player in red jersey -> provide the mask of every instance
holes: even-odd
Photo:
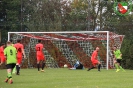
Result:
[[[92,53],[91,60],[93,66],[92,67],[88,69],[88,71],[96,67],[97,64],[98,66],[98,71],[100,71],[101,64],[99,60],[98,62],[97,56],[98,56],[99,47],[96,47],[96,50]]]
[[[38,71],[40,71],[40,61],[42,64],[42,71],[41,69],[42,73],[44,71],[45,63],[45,58],[43,53],[43,49],[44,47],[42,43],[41,44],[41,40],[38,40],[38,44],[36,44],[35,48],[36,52],[37,64]]]
[[[6,57],[4,56],[4,52],[5,44],[3,42],[0,48],[0,63],[1,61],[0,65],[1,65],[6,62]]]
[[[19,39],[18,39],[16,44],[14,44],[14,46],[17,50],[17,59],[16,68],[17,72],[16,75],[19,75],[20,74],[19,70],[20,72],[20,67],[22,60],[23,55],[25,59],[26,57],[23,44],[21,44],[21,40]]]

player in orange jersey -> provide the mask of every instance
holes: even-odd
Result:
[[[95,51],[92,53],[91,60],[93,66],[92,67],[88,69],[88,71],[96,67],[97,64],[98,66],[98,71],[100,71],[101,64],[100,61],[99,62],[97,58],[98,56],[99,47],[96,47]]]
[[[19,75],[20,74],[19,70],[20,72],[20,67],[22,60],[23,55],[25,59],[26,57],[23,44],[21,44],[21,40],[19,39],[18,39],[16,44],[14,44],[14,46],[17,50],[17,60],[16,67],[17,71],[16,75]]]
[[[6,57],[4,56],[4,52],[5,44],[3,42],[0,48],[0,63],[1,61],[0,65],[1,65],[6,62]]]
[[[45,58],[43,53],[43,49],[44,47],[42,43],[41,44],[41,40],[38,40],[38,44],[36,44],[35,48],[36,52],[37,64],[38,71],[40,71],[40,61],[42,64],[42,71],[41,69],[42,73],[44,71],[45,63]]]

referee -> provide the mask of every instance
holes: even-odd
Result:
[[[12,71],[16,64],[16,55],[17,51],[15,47],[11,46],[12,43],[8,41],[7,44],[7,46],[4,50],[4,54],[7,60],[6,59],[7,66],[6,64],[7,68],[7,77],[5,81],[7,84],[8,80],[10,85],[11,84],[13,83],[12,78]]]

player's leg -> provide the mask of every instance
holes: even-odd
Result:
[[[122,67],[121,64],[121,59],[118,59],[118,65],[120,69],[120,70],[125,71]]]
[[[120,70],[120,64],[118,63],[120,63],[119,59],[116,59],[116,61],[115,65],[117,68],[116,72],[119,72]]]
[[[116,61],[115,66],[116,68],[116,72],[120,71],[119,65]]]
[[[1,61],[0,65],[4,64],[6,62],[6,58],[3,56],[1,56]]]
[[[95,66],[93,64],[90,68],[89,67],[87,71],[91,71],[90,70],[95,68]]]
[[[72,67],[73,68],[68,68],[71,70],[76,70],[76,68]]]
[[[100,71],[101,65],[100,61],[98,61],[98,71]]]
[[[16,70],[17,70],[16,75],[20,75],[20,65],[22,61],[22,57],[17,57]]]
[[[43,54],[41,57],[42,66],[42,70],[40,71],[44,72],[45,62],[45,58]]]
[[[10,78],[12,78],[11,71],[11,64],[7,64],[7,77],[5,81],[7,83]]]
[[[1,62],[0,60],[0,67],[3,63],[2,60]]]
[[[13,73],[16,73],[16,65],[13,69]]]
[[[73,67],[76,68],[80,65],[76,63],[75,63]]]
[[[118,67],[117,60],[115,59],[113,59],[114,65],[117,71]]]
[[[121,66],[120,65],[120,70],[121,70],[125,72],[124,68]]]
[[[2,64],[1,59],[1,55],[0,58],[0,67]]]
[[[37,56],[37,66],[39,72],[40,70],[40,63],[41,59],[40,56]]]
[[[42,65],[42,70],[40,71],[44,72],[44,69],[45,65],[44,60],[41,61]]]
[[[17,64],[13,63],[15,64],[7,64],[7,77],[5,81],[7,83],[9,79],[9,84],[12,84],[13,83],[12,78],[12,70],[15,66]]]
[[[19,72],[20,66],[18,62],[16,65],[16,75],[17,75],[21,74]]]
[[[39,72],[40,70],[40,62],[41,61],[37,60],[37,66]]]
[[[1,65],[1,56],[0,58],[0,67]]]
[[[92,61],[92,66],[90,68],[89,67],[87,71],[91,71],[90,70],[95,68],[96,66],[96,65],[95,61]]]

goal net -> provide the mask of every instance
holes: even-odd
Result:
[[[8,32],[8,40],[12,39],[15,44],[17,39],[21,39],[25,49],[26,55],[28,59],[24,61],[23,62],[22,66],[25,67],[36,67],[36,55],[35,46],[38,42],[38,40],[42,40],[42,42],[44,45],[44,49],[43,51],[45,55],[46,61],[46,66],[54,68],[63,67],[65,63],[66,65],[67,63],[68,67],[72,67],[78,59],[84,66],[85,67],[89,68],[92,64],[91,63],[91,55],[97,46],[98,48],[99,46],[100,50],[98,54],[98,58],[102,64],[101,63],[102,68],[106,68],[106,69],[114,67],[113,62],[112,46],[116,45],[117,46],[120,48],[124,37],[123,35],[119,35],[111,32],[105,31],[73,31],[69,32]]]

